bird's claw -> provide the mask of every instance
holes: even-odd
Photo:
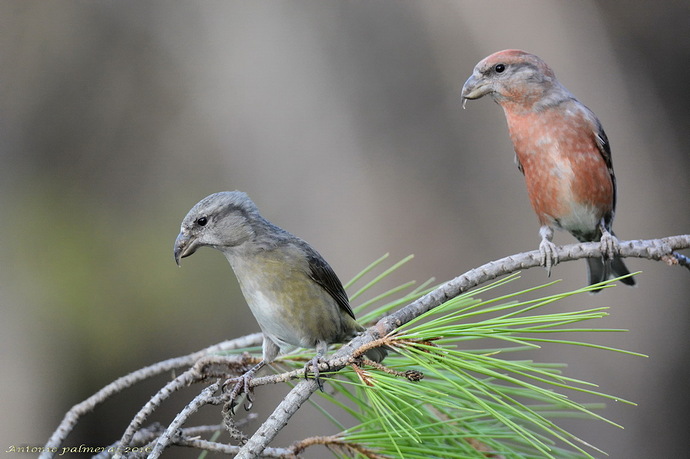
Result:
[[[251,389],[248,382],[252,380],[252,375],[242,375],[242,376],[230,378],[223,383],[222,388],[223,392],[227,391],[228,386],[235,384],[230,394],[231,398],[235,398],[243,392],[247,394],[251,393]]]
[[[322,357],[317,355],[312,359],[305,364],[304,371],[305,379],[309,379],[309,370],[311,366],[312,370],[314,379],[315,379],[320,391],[323,392],[324,390],[323,382],[320,378],[320,372],[319,365],[322,363],[327,363]]]
[[[549,278],[551,274],[551,268],[556,265],[559,261],[557,250],[557,246],[551,241],[546,239],[542,239],[539,246],[539,250],[541,255],[541,264],[546,270]]]
[[[552,241],[554,233],[553,228],[547,225],[543,225],[539,229],[541,240],[539,247],[539,250],[541,257],[540,261],[542,266],[544,266],[547,272],[547,276],[551,276],[551,268],[560,262],[557,251],[557,246]]]
[[[602,233],[601,239],[600,241],[602,254],[605,259],[613,259],[615,255],[619,252],[618,242],[617,238],[607,231]]]
[[[250,386],[250,382],[253,378],[254,372],[249,371],[241,376],[227,379],[221,387],[222,391],[226,392],[228,387],[234,384],[234,386],[230,392],[229,397],[230,409],[234,415],[234,410],[237,405],[237,398],[243,393],[247,396],[244,405],[245,410],[248,411],[252,408],[254,399],[253,396],[253,392]]]

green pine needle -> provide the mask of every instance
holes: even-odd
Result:
[[[398,262],[389,268],[362,287],[357,291],[351,295],[350,300],[353,300],[357,298],[362,294],[368,290],[397,269],[412,259],[414,255],[409,255]],[[382,257],[367,268],[366,267],[365,271],[369,271],[375,266],[379,264],[384,258]],[[359,275],[355,277],[358,279],[363,277]],[[354,282],[351,282],[346,285],[350,286]]]
[[[334,394],[322,394],[324,400],[346,411],[359,424],[342,432],[338,438],[347,444],[362,446],[359,450],[333,447],[334,454],[341,457],[470,458],[486,458],[489,453],[507,458],[591,458],[589,451],[600,451],[557,425],[555,419],[584,418],[615,424],[592,410],[601,409],[603,404],[584,404],[569,398],[568,392],[628,403],[632,403],[596,390],[595,384],[562,374],[564,364],[549,364],[506,358],[514,352],[534,351],[550,343],[585,347],[638,356],[645,355],[574,339],[562,339],[562,333],[579,334],[586,332],[619,332],[625,330],[578,327],[581,322],[607,317],[606,307],[554,313],[541,310],[557,301],[602,287],[610,288],[613,281],[529,300],[527,296],[547,287],[554,286],[555,282],[487,300],[480,300],[475,297],[518,279],[519,275],[512,275],[452,299],[402,326],[390,338],[390,345],[394,350],[384,362],[387,369],[345,369],[329,380]],[[360,317],[364,323],[416,299],[430,290],[428,282],[406,293],[413,286],[412,282],[404,283],[358,305],[356,311],[378,304],[375,310]],[[351,296],[357,298],[412,258],[407,257],[377,275],[371,273],[386,259],[387,255],[373,263],[348,283],[348,288],[368,275],[375,276]],[[410,381],[399,372],[415,370],[424,374],[422,381]]]

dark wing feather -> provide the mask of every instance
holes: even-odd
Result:
[[[605,162],[611,179],[613,190],[613,194],[612,211],[610,217],[606,219],[609,231],[612,223],[615,211],[617,199],[617,192],[616,179],[613,168],[610,144],[601,124],[595,117],[596,123],[596,130],[594,133],[596,144],[601,155]]]
[[[310,269],[310,277],[335,299],[337,304],[350,316],[354,319],[355,316],[349,303],[348,297],[343,287],[341,282],[334,271],[318,252],[308,246],[306,247],[308,264]]]
[[[514,158],[515,164],[516,164],[519,171],[524,175],[524,170],[522,165],[519,159],[517,154],[515,154]]]

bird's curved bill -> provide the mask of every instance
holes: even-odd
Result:
[[[490,92],[490,88],[485,84],[483,84],[475,75],[471,75],[468,79],[463,86],[461,94],[462,100],[462,106],[465,110],[467,100],[472,100],[480,98]]]
[[[197,250],[198,246],[196,239],[186,235],[184,233],[180,233],[177,237],[174,246],[174,257],[175,261],[178,266],[180,265],[180,259],[188,256],[193,254]]]

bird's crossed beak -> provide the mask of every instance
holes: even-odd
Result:
[[[180,265],[180,259],[192,255],[196,251],[199,246],[197,242],[196,238],[185,234],[182,231],[177,237],[174,246],[174,257],[175,261],[178,266]]]
[[[472,100],[480,98],[487,94],[491,92],[491,87],[484,81],[480,78],[473,74],[473,75],[469,77],[463,86],[461,94],[462,96],[462,105],[464,110],[467,100]]]

